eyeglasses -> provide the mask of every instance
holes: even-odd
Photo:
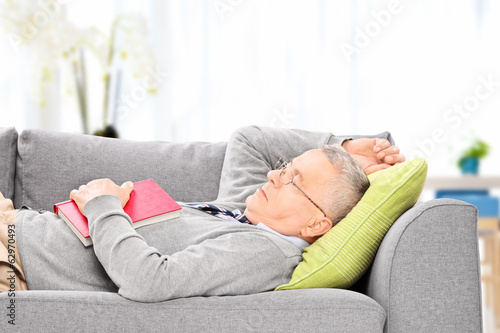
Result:
[[[284,185],[293,184],[307,199],[323,213],[325,217],[327,217],[326,213],[301,189],[294,183],[293,178],[294,180],[294,175],[293,171],[289,168],[289,164],[282,156],[275,165],[274,169],[277,170],[282,170],[279,174],[279,178],[280,182]]]

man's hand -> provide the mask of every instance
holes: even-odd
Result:
[[[385,139],[375,138],[372,139],[364,138],[362,139],[350,140],[346,141],[342,144],[343,148],[355,158],[361,165],[367,175],[383,169],[385,169],[395,164],[405,162],[405,156],[401,154],[399,148],[396,146],[390,146],[389,141]]]
[[[99,180],[94,180],[85,185],[80,186],[78,190],[72,190],[70,194],[70,199],[74,200],[83,215],[83,209],[86,203],[95,197],[102,195],[114,195],[120,198],[121,200],[122,207],[124,207],[130,198],[130,194],[133,189],[133,183],[130,181],[126,182],[120,186],[116,185],[112,180],[108,179],[97,179]]]

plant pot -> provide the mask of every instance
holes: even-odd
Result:
[[[462,159],[460,166],[461,164],[461,170],[462,174],[468,174],[477,175],[478,173],[479,163],[479,159],[477,158],[470,157]]]
[[[98,136],[106,137],[111,138],[119,138],[119,136],[118,132],[113,125],[107,125],[104,129],[100,129],[94,132],[93,135]]]

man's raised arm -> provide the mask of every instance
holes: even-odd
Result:
[[[245,199],[264,183],[267,182],[267,174],[274,166],[280,157],[290,160],[308,150],[318,148],[326,144],[342,144],[363,166],[370,167],[369,171],[390,166],[392,164],[387,164],[381,167],[375,165],[384,163],[376,154],[394,154],[391,149],[387,150],[390,145],[394,144],[390,133],[386,132],[373,136],[336,136],[331,133],[312,132],[303,130],[274,128],[254,126],[248,126],[237,129],[229,139],[222,171],[218,199],[218,203],[226,203],[230,206],[243,210]],[[404,157],[394,157],[395,163],[404,161]],[[374,153],[377,144],[382,146],[379,152]]]

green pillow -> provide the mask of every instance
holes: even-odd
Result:
[[[384,236],[396,219],[417,202],[423,188],[427,172],[427,163],[422,157],[374,173],[369,176],[370,187],[362,198],[347,216],[328,232],[304,250],[303,260],[296,268],[289,283],[277,287],[276,290],[311,288],[347,288],[351,286],[363,275],[370,265]]]

